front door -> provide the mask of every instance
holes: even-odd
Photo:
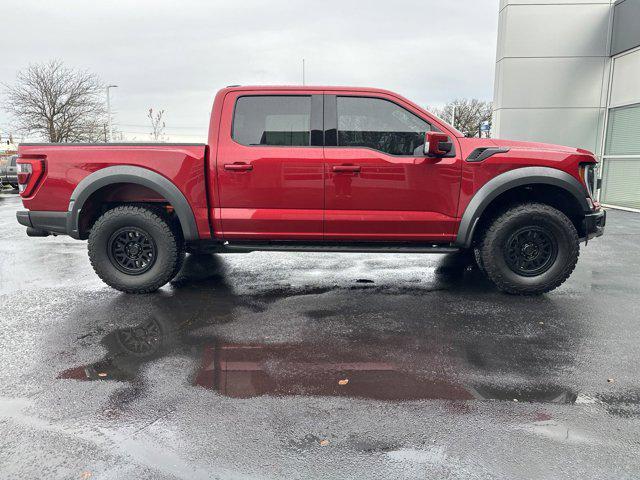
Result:
[[[322,133],[322,95],[302,95],[294,91],[289,93],[278,91],[271,95],[261,92],[254,94],[245,91],[228,94],[223,107],[219,146],[216,160],[221,224],[223,239],[290,240],[322,240],[324,195]]]
[[[461,166],[459,154],[448,158],[430,158],[423,155],[424,134],[433,128],[429,123],[391,97],[346,95],[325,94],[325,236],[325,240],[378,241],[419,241],[443,243],[454,240],[455,219],[460,185]]]

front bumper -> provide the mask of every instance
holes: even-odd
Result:
[[[599,211],[585,215],[583,222],[585,236],[583,240],[587,241],[593,238],[598,237],[603,235],[606,222],[606,210],[600,209]]]

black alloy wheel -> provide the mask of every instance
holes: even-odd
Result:
[[[533,295],[549,292],[564,283],[575,268],[579,254],[579,239],[576,227],[571,219],[564,213],[550,205],[534,202],[528,202],[507,208],[488,223],[477,246],[479,265],[500,290],[510,294]]]
[[[110,286],[126,293],[151,293],[171,280],[180,269],[185,255],[184,243],[178,221],[165,212],[152,206],[132,205],[121,205],[108,210],[99,217],[92,226],[89,234],[88,251],[92,266],[100,278]]]
[[[549,230],[536,226],[526,226],[515,231],[507,240],[504,247],[504,252],[506,263],[513,272],[526,277],[533,277],[541,274],[547,271],[552,266],[556,259],[558,251],[558,242]]]
[[[125,227],[119,229],[111,235],[108,244],[108,255],[113,265],[122,272],[131,275],[139,275],[149,270],[155,262],[157,257],[157,248],[153,239],[145,230],[134,227]]]

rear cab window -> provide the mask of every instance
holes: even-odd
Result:
[[[238,98],[235,105],[232,128],[232,137],[236,142],[246,146],[311,146],[311,119],[312,97],[308,95],[304,96],[275,95],[269,96],[243,96]]]

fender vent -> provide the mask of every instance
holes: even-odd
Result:
[[[508,147],[481,147],[473,150],[467,158],[466,161],[469,162],[480,162],[496,154],[501,153],[506,153],[511,149]]]

